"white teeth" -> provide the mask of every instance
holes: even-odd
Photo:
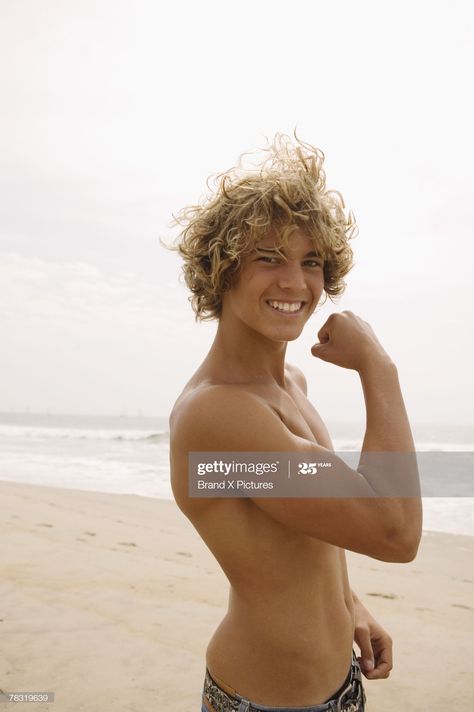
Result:
[[[295,312],[299,310],[302,306],[302,302],[293,303],[289,303],[274,301],[269,301],[270,306],[278,310],[286,312]]]

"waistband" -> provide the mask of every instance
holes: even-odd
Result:
[[[364,712],[366,697],[362,682],[362,673],[354,651],[352,651],[351,667],[346,686],[332,698],[323,704],[301,707],[272,707],[260,705],[235,693],[231,695],[223,690],[212,678],[207,667],[204,684],[203,699],[205,696],[215,712]]]

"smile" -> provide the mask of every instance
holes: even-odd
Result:
[[[274,310],[287,315],[295,315],[301,313],[303,307],[305,303],[301,301],[295,302],[289,302],[272,300],[268,300],[266,303]]]

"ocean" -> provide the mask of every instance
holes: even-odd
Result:
[[[14,413],[0,413],[0,480],[72,489],[139,495],[147,497],[173,500],[169,479],[169,444],[168,421],[166,417],[122,416],[102,416]],[[474,497],[424,497],[424,530],[470,535],[474,536]],[[418,452],[474,452],[474,426],[435,426],[412,426]],[[364,433],[362,425],[336,423],[328,425],[335,451],[360,451]]]

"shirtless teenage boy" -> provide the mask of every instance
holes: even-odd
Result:
[[[361,669],[367,679],[388,678],[392,665],[392,640],[349,588],[345,548],[387,562],[409,562],[415,557],[421,534],[420,498],[367,499],[362,488],[357,498],[194,498],[188,496],[188,453],[192,451],[296,451],[321,454],[334,449],[327,429],[307,395],[304,373],[284,362],[287,342],[297,338],[324,294],[332,297],[344,291],[343,279],[353,263],[349,240],[355,227],[352,216],[346,217],[340,195],[326,191],[322,152],[300,141],[278,134],[258,172],[233,171],[222,177],[215,195],[205,204],[183,210],[178,219],[184,227],[178,245],[197,317],[218,319],[217,332],[210,351],[176,401],[170,419],[171,475],[175,500],[215,556],[230,583],[228,612],[217,628],[207,648],[203,711],[217,712],[265,709],[363,710],[365,698],[361,682]],[[365,320],[348,311],[331,315],[318,333],[319,342],[312,349],[312,356],[359,372],[367,414],[363,451],[414,452],[414,445],[394,364]],[[362,651],[358,662],[353,651],[354,640]]]

